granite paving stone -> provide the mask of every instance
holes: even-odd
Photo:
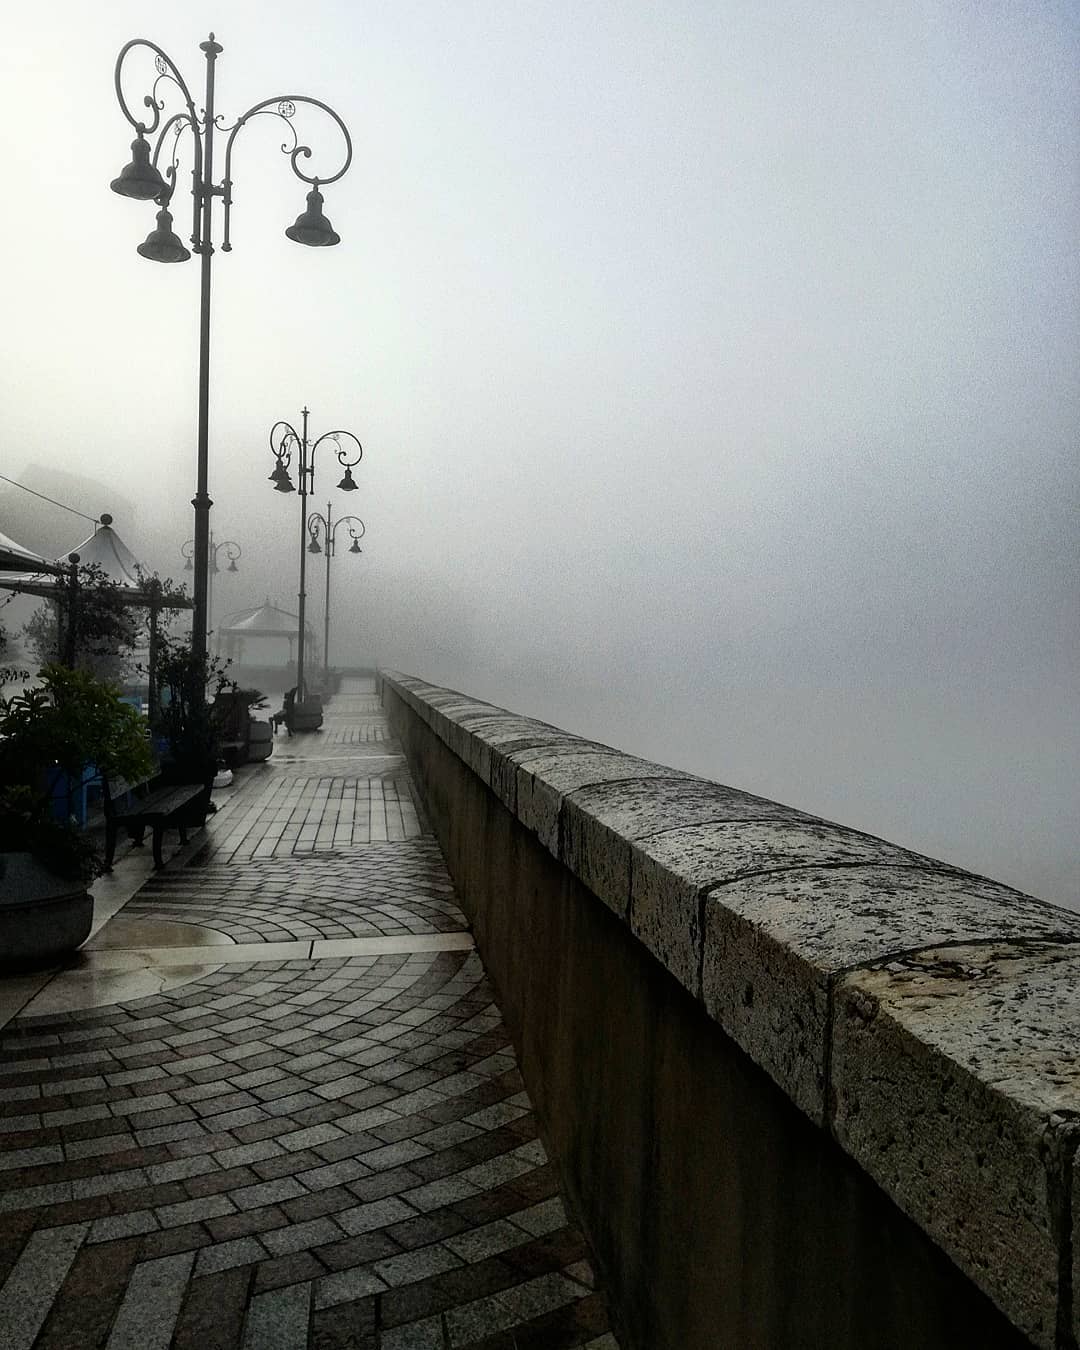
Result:
[[[294,1285],[258,1295],[250,1303],[242,1350],[305,1350],[308,1345],[311,1293],[304,1285]]]
[[[184,981],[151,995],[111,979],[112,1001],[95,1007],[59,998],[66,974],[55,976],[56,1003],[26,1006],[0,1033],[0,1308],[6,1350],[313,1350],[446,1350],[474,1327],[525,1346],[575,1344],[610,1336],[581,1235],[568,1226],[505,1029],[436,843],[418,807],[403,758],[372,693],[336,695],[320,736],[281,739],[271,760],[246,770],[185,855],[151,877],[92,941],[88,959],[159,961],[209,929],[218,966],[193,966]]]
[[[107,1344],[107,1350],[169,1350],[178,1313],[185,1294],[195,1258],[191,1253],[180,1253],[136,1265],[128,1283]]]
[[[54,1228],[33,1234],[0,1291],[0,1320],[7,1350],[30,1350],[86,1234],[88,1225],[81,1224]]]

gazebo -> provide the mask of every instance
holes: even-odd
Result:
[[[287,651],[283,666],[293,665],[296,656],[295,649],[298,632],[298,616],[278,607],[267,598],[262,605],[232,613],[221,623],[219,631],[225,655],[240,665],[250,661],[250,653],[244,650],[252,640],[286,641]],[[309,651],[315,648],[315,635],[310,625],[305,624],[306,647]],[[270,662],[256,662],[261,666]]]

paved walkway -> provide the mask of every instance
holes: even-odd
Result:
[[[7,1350],[478,1350],[616,1349],[580,1234],[567,1221],[508,1038],[437,848],[415,804],[403,760],[372,693],[350,693],[334,699],[323,734],[278,741],[272,761],[243,774],[208,826],[157,876],[138,855],[124,863],[146,881],[64,972],[8,983],[7,997],[29,1000],[0,1033],[0,1344]]]

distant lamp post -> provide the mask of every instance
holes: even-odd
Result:
[[[308,516],[307,525],[310,538],[307,548],[313,554],[324,553],[326,564],[323,658],[324,662],[324,689],[329,688],[329,649],[331,561],[335,554],[336,533],[340,526],[346,525],[352,540],[348,552],[358,555],[363,552],[358,541],[365,535],[365,525],[358,517],[349,515],[333,520],[331,503],[328,502],[326,516],[314,511]],[[320,545],[320,532],[324,541]]]
[[[238,573],[237,561],[242,557],[242,550],[239,544],[231,540],[215,542],[212,529],[209,535],[207,559],[207,630],[213,632],[212,603],[213,580],[220,570],[217,560],[219,551],[223,551],[228,561],[227,572]],[[194,571],[196,559],[194,539],[189,539],[180,547],[180,554],[185,560],[185,571]],[[219,649],[221,643],[215,638],[215,650]]]
[[[59,648],[58,659],[71,670],[75,665],[77,647],[79,575],[78,568],[81,560],[78,552],[73,552],[66,556],[70,567],[67,576],[68,591],[66,624],[62,621],[63,607],[58,606],[58,615],[60,619]]]
[[[302,411],[302,431],[298,433],[288,421],[278,421],[270,430],[270,446],[276,462],[269,479],[277,491],[287,494],[297,490],[288,472],[295,454],[301,504],[296,682],[296,702],[303,702],[305,698],[305,657],[306,557],[309,550],[308,531],[307,496],[314,491],[316,452],[326,442],[334,442],[338,461],[344,472],[338,488],[343,491],[354,491],[358,488],[351,471],[360,462],[363,453],[361,443],[350,431],[336,430],[325,433],[311,444],[308,439],[309,410],[305,407]],[[318,545],[318,539],[313,537],[311,541]]]
[[[200,46],[206,61],[204,103],[200,111],[172,59],[157,44],[141,38],[130,41],[120,50],[115,69],[115,87],[121,110],[135,132],[131,160],[109,186],[118,194],[139,201],[154,201],[158,206],[155,227],[137,250],[140,255],[154,262],[173,263],[189,260],[191,253],[174,231],[170,207],[176,186],[179,145],[186,132],[191,132],[193,153],[192,187],[193,207],[191,250],[201,255],[201,286],[198,450],[194,542],[194,606],[192,646],[195,656],[205,656],[209,621],[209,514],[212,502],[208,494],[208,444],[211,263],[213,252],[212,208],[215,197],[222,197],[223,217],[222,251],[231,251],[232,159],[233,146],[240,129],[258,115],[275,116],[284,122],[293,140],[281,146],[297,178],[310,186],[305,209],[285,232],[288,239],[312,247],[334,246],[341,240],[323,213],[322,188],[344,176],[352,160],[352,142],[344,122],[328,104],[304,95],[275,96],[251,106],[231,127],[222,125],[214,112],[215,62],[222,49],[212,34]],[[344,161],[335,173],[309,177],[298,165],[313,155],[309,145],[301,144],[293,122],[299,104],[319,109],[334,121],[344,140]],[[121,70],[126,57],[137,47],[153,53],[156,75],[137,115],[131,110],[122,90]],[[180,94],[185,108],[161,121],[165,106],[163,84],[173,84]],[[227,134],[222,181],[214,182],[214,132]],[[152,150],[147,136],[156,137]]]

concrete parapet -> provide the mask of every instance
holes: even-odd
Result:
[[[872,836],[614,749],[408,676],[380,672],[381,696],[402,741],[494,980],[564,1180],[608,1272],[631,1346],[1032,1345],[1072,1350],[1077,1338],[1074,1161],[1080,1137],[1080,916]],[[694,1293],[681,1292],[668,1247],[696,1243]],[[721,1098],[737,1085],[740,1105]]]

